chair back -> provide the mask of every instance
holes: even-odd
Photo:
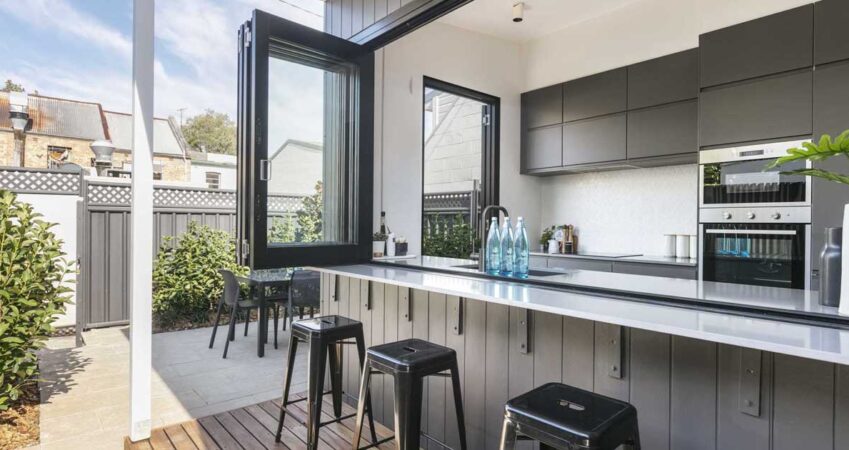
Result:
[[[219,273],[222,275],[224,283],[224,288],[222,294],[225,304],[229,306],[235,306],[238,302],[240,291],[240,285],[232,271],[225,269],[219,269]]]
[[[296,270],[291,277],[289,292],[290,301],[292,306],[301,307],[301,306],[318,308],[320,305],[320,272],[309,270]]]

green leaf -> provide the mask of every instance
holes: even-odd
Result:
[[[835,173],[820,169],[813,168],[809,169],[801,169],[790,171],[782,171],[781,174],[810,176],[819,178],[838,183],[849,185],[849,176]]]

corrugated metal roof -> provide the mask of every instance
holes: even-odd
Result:
[[[101,140],[106,138],[100,104],[33,95],[28,95],[28,113],[32,121],[32,128],[27,132],[48,135],[93,140]],[[5,92],[0,92],[0,127],[10,129],[11,125],[9,119],[9,94]]]
[[[129,150],[132,148],[132,115],[108,111],[104,111],[104,115],[108,126],[111,139],[116,149]],[[184,156],[183,150],[173,129],[167,119],[155,118],[153,131],[154,137],[154,154],[176,156]]]

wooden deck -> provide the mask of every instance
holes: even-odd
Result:
[[[203,450],[211,449],[232,450],[292,449],[297,450],[306,448],[307,430],[303,424],[306,416],[306,402],[299,402],[289,406],[291,414],[287,414],[280,444],[274,441],[280,404],[279,399],[203,418],[151,431],[151,439],[133,443],[126,438],[124,447],[128,450]],[[329,450],[351,450],[355,418],[351,418],[322,427],[319,433],[320,443],[318,448]],[[325,396],[322,411],[324,421],[332,419],[332,407],[329,396]],[[378,439],[391,436],[393,432],[382,425],[376,424]],[[362,446],[366,445],[370,434],[366,420],[363,430]],[[354,408],[343,403],[343,415],[354,413]],[[379,448],[389,450],[394,449],[394,443],[383,443]],[[300,394],[292,397],[300,398],[305,394]]]

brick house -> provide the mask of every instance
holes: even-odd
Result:
[[[127,114],[105,111],[99,103],[86,102],[31,94],[26,96],[27,110],[31,123],[24,136],[24,167],[35,168],[49,168],[61,163],[74,163],[94,174],[90,144],[99,140],[110,140],[116,147],[113,157],[114,174],[129,171],[131,165],[132,117]],[[178,125],[167,119],[155,118],[154,123],[154,153],[155,177],[167,181],[184,182],[189,180],[190,162],[186,155],[186,146],[180,134]],[[15,137],[11,124],[9,112],[10,108],[9,93],[0,92],[0,166],[13,166]]]

